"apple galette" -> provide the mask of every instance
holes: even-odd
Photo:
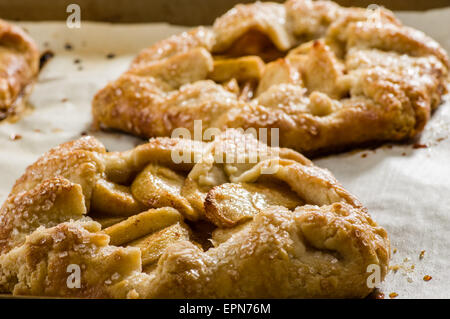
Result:
[[[285,148],[269,147],[250,135],[234,130],[228,130],[209,142],[161,137],[126,152],[107,152],[102,144],[90,136],[63,144],[51,150],[26,169],[25,174],[17,181],[0,212],[0,292],[22,295],[133,298],[262,298],[362,297],[371,293],[374,279],[382,280],[386,274],[390,252],[389,241],[385,230],[374,222],[359,201],[346,191],[327,170],[319,168],[297,152]]]
[[[144,137],[169,136],[174,128],[183,127],[193,130],[195,120],[202,120],[203,128],[279,128],[281,146],[295,149],[307,155],[341,150],[360,145],[403,140],[413,137],[423,130],[432,110],[436,108],[445,92],[449,61],[446,53],[438,43],[421,32],[403,25],[390,11],[383,9],[344,8],[327,1],[289,0],[285,4],[258,3],[237,6],[216,20],[212,28],[199,28],[171,37],[143,50],[133,61],[129,70],[97,93],[93,101],[93,115],[97,127],[116,129]]]
[[[26,99],[37,76],[39,69],[39,55],[38,50],[32,39],[20,28],[4,21],[0,19],[0,121],[11,115],[19,113],[24,109]]]

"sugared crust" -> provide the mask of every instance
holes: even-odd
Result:
[[[280,128],[280,145],[309,154],[339,150],[362,144],[409,139],[421,132],[429,118],[431,111],[439,105],[442,96],[446,91],[449,62],[447,54],[438,43],[421,32],[401,24],[390,11],[383,9],[373,11],[357,8],[344,8],[327,1],[289,0],[285,4],[259,3],[237,6],[216,20],[212,29],[200,28],[159,42],[140,53],[127,72],[98,92],[93,101],[94,122],[98,127],[118,129],[143,137],[170,136],[174,128],[185,127],[193,131],[193,120],[202,120],[203,130],[209,127]],[[245,75],[257,74],[261,72],[238,71],[241,56],[255,56],[267,62],[259,79],[245,82]],[[236,64],[235,68],[227,67],[228,74],[217,75],[224,59]],[[184,68],[188,61],[195,62],[196,68]],[[230,81],[215,83],[214,79],[224,80],[224,76],[230,77]],[[160,74],[171,72],[170,82]]]
[[[51,228],[42,227],[30,234],[22,245],[15,248],[6,254],[0,255],[0,283],[1,291],[21,295],[48,296],[65,296],[99,298],[106,298],[111,296],[108,290],[108,283],[125,278],[137,271],[141,270],[141,258],[139,249],[131,247],[122,248],[108,245],[109,237],[100,232],[100,225],[92,221],[81,220],[74,222],[65,222]],[[70,265],[80,266],[80,288],[74,288],[70,286],[71,281],[69,276],[73,271]]]
[[[157,138],[126,152],[107,152],[99,142],[89,137],[63,144],[43,155],[17,182],[0,212],[0,292],[28,295],[131,298],[179,298],[328,297],[364,297],[372,291],[367,284],[367,267],[372,264],[379,266],[381,280],[386,275],[389,258],[389,242],[386,232],[371,219],[362,205],[338,183],[328,171],[318,168],[300,154],[287,149],[271,148],[268,154],[258,153],[256,162],[217,162],[218,155],[243,155],[248,160],[252,151],[266,149],[265,145],[248,135],[232,130],[216,137],[215,142],[207,143],[181,139]],[[245,214],[247,218],[223,225],[223,219],[216,207],[229,196],[235,197],[236,211],[229,216]],[[81,270],[81,288],[71,288],[67,285],[69,265],[79,265]],[[206,247],[196,242],[196,238],[207,235],[192,225],[206,224],[215,231],[210,238],[214,247]],[[217,192],[224,183],[244,185],[251,196],[240,197],[229,187],[222,193]],[[183,209],[178,212],[172,208],[151,209],[153,204],[158,206],[158,193],[165,197],[165,203],[183,203]],[[196,163],[175,163],[172,151],[185,153],[187,159],[202,156]],[[102,229],[99,223],[106,217],[115,218],[117,225]],[[115,210],[109,214],[107,203],[111,201],[128,211]],[[179,231],[164,231],[166,226],[180,221]],[[278,199],[285,188],[289,188],[290,199]],[[276,167],[272,174],[263,174],[263,168]],[[274,194],[267,185],[280,185]],[[124,242],[122,247],[111,246],[110,242]],[[134,216],[136,207],[141,207],[140,217]],[[139,206],[127,206],[130,201],[139,202]],[[247,151],[243,153],[240,149],[245,142]],[[152,220],[158,220],[158,225],[147,224]],[[119,227],[122,238],[115,237]],[[185,225],[179,218],[191,220]],[[141,197],[145,192],[155,195]],[[140,229],[137,235],[132,229]],[[140,238],[147,231],[152,232]]]
[[[389,259],[389,251],[386,245],[386,232],[374,224],[370,218],[346,204],[338,203],[320,208],[316,206],[302,206],[291,212],[282,208],[274,208],[258,214],[249,226],[236,233],[228,240],[205,252],[188,242],[170,248],[160,261],[154,278],[137,275],[144,283],[136,287],[139,293],[154,298],[318,298],[335,297],[358,298],[365,297],[370,291],[366,282],[368,264],[382,265]],[[132,286],[136,277],[132,277],[124,282]],[[385,276],[387,269],[383,265],[381,277]]]
[[[84,198],[87,207],[89,207],[92,192],[97,176],[103,173],[105,167],[100,156],[106,151],[103,145],[93,138],[87,138],[65,143],[51,150],[38,159],[35,163],[27,167],[24,175],[18,179],[12,189],[11,194],[16,194],[25,191],[29,191],[44,181],[53,177],[60,177],[65,178],[82,186]]]
[[[33,83],[37,76],[39,69],[39,55],[37,47],[31,38],[21,29],[0,19],[0,115],[2,119],[13,113],[14,109],[20,107],[18,104],[24,102],[20,100],[25,97],[29,93],[27,90]]]

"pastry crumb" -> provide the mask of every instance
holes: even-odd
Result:
[[[396,272],[400,269],[400,265],[396,264],[398,265],[394,265],[389,267],[392,271]]]
[[[426,251],[424,250],[422,250],[419,255],[419,259],[422,260],[424,257]]]
[[[49,61],[51,59],[54,57],[54,53],[48,49],[41,54],[39,62],[39,70],[41,70]]]
[[[392,299],[396,298],[398,295],[396,292],[393,292],[389,294],[389,297]]]
[[[414,145],[413,143],[413,148],[416,149],[424,148],[428,148],[428,146],[424,144],[416,143]]]
[[[9,137],[10,140],[13,141],[19,140],[23,138],[22,137],[20,134],[12,133]]]

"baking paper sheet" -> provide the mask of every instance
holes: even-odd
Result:
[[[396,251],[390,264],[399,266],[398,272],[391,271],[380,289],[387,297],[392,292],[398,293],[398,298],[450,298],[450,137],[450,98],[446,97],[445,102],[433,116],[418,142],[429,147],[415,149],[410,145],[384,147],[373,150],[362,150],[315,160],[317,165],[330,169],[341,183],[365,204],[376,221],[388,230],[392,247]],[[0,123],[0,202],[4,201],[16,179],[21,176],[25,168],[51,147],[79,137],[90,130],[91,120],[91,101],[95,92],[122,73],[139,50],[186,28],[161,24],[124,25],[82,22],[81,29],[70,29],[62,22],[27,23],[22,21],[21,26],[26,28],[39,45],[41,51],[50,50],[56,54],[42,71],[30,100],[34,110],[15,124]],[[422,30],[437,40],[450,52],[450,8],[419,13],[401,12],[397,15],[407,24]],[[122,150],[130,148],[143,141],[124,134],[98,132],[93,134],[103,142],[109,150]],[[428,283],[422,279],[426,274],[433,277]],[[13,134],[21,135],[21,139],[11,140]],[[424,259],[420,259],[418,254],[425,249]],[[113,58],[107,58],[107,54],[114,54]],[[66,44],[70,44],[71,50],[65,48]]]

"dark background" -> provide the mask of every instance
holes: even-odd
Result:
[[[68,15],[66,8],[69,3],[78,3],[81,8],[81,20],[117,22],[166,22],[183,25],[211,24],[217,16],[221,15],[236,4],[254,2],[251,0],[0,0],[0,17],[5,19],[38,21],[43,20],[65,20]],[[335,0],[343,6],[357,6],[366,7],[370,4],[379,4],[393,10],[424,10],[441,7],[450,6],[450,0]],[[279,3],[284,1],[273,0]]]

